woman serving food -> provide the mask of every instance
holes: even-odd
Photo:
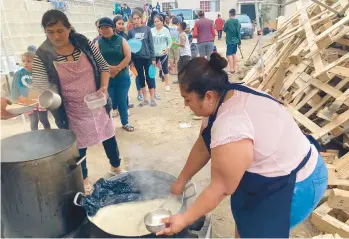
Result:
[[[243,237],[284,238],[289,237],[289,230],[308,217],[319,202],[327,187],[328,174],[326,166],[316,147],[316,141],[311,137],[304,135],[286,109],[276,100],[265,93],[259,92],[240,84],[229,84],[227,73],[223,70],[227,65],[227,61],[214,52],[209,62],[204,58],[196,58],[190,61],[178,74],[181,94],[187,106],[198,116],[204,117],[200,134],[190,153],[186,163],[177,180],[172,186],[172,193],[181,195],[187,182],[211,160],[211,181],[209,185],[186,212],[162,220],[168,226],[157,235],[171,235],[178,232],[201,216],[213,210],[227,196],[231,196],[231,209],[236,225],[236,237]]]

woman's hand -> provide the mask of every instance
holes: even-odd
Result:
[[[162,52],[164,55],[168,53],[169,49],[170,48],[167,48],[162,51]]]
[[[110,71],[111,77],[115,77],[121,70],[122,69],[118,66],[110,66]]]
[[[100,92],[101,92],[105,94],[106,95],[108,95],[108,88],[104,86],[103,86],[97,91]]]
[[[178,179],[171,185],[171,192],[172,194],[177,195],[183,194],[184,190],[185,190],[186,182],[182,180]]]
[[[5,98],[3,97],[1,97],[1,120],[4,120],[12,118],[17,116],[18,115],[14,115],[6,111],[6,108],[8,104],[11,104],[11,102]]]
[[[176,214],[176,215],[166,218],[162,219],[162,221],[166,226],[166,228],[156,234],[157,236],[162,235],[172,235],[182,231],[188,224],[183,214]]]

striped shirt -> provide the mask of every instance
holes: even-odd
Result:
[[[37,55],[35,55],[33,63],[32,76],[32,89],[36,90],[41,91],[48,89],[55,91],[53,92],[58,92],[58,89],[56,85],[50,83],[48,79],[48,75],[43,63]],[[93,57],[97,64],[101,72],[109,72],[109,66],[107,62],[106,62],[100,52],[91,41],[88,41],[90,47],[92,51]],[[78,61],[81,54],[81,50],[76,48],[75,48],[71,56],[73,57],[74,61]],[[57,54],[57,62],[67,62],[67,56],[65,56]]]

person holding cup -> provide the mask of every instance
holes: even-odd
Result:
[[[109,70],[109,66],[93,43],[84,36],[75,32],[70,23],[67,17],[63,12],[56,10],[49,10],[42,16],[42,25],[45,31],[47,38],[37,50],[34,60],[32,74],[32,88],[29,94],[29,98],[37,98],[40,93],[48,89],[59,94],[62,99],[62,104],[58,109],[51,111],[54,117],[58,128],[71,130],[77,135],[77,142],[81,158],[85,157],[87,148],[102,142],[111,166],[109,173],[114,175],[122,172],[120,165],[121,161],[119,156],[119,152],[114,129],[110,116],[111,104],[109,97],[105,106],[91,111],[84,101],[84,97],[97,91],[101,92],[108,96],[108,87],[110,75]],[[82,162],[82,171],[85,187],[85,192],[90,193],[93,187],[89,184],[86,160]]]
[[[131,83],[128,66],[131,60],[131,51],[126,39],[114,33],[115,26],[113,21],[109,17],[105,17],[100,19],[99,24],[99,30],[102,35],[102,38],[98,40],[97,45],[100,50],[102,55],[107,62],[110,66],[111,77],[109,82],[108,91],[111,97],[114,110],[118,109],[123,129],[129,132],[134,132],[134,127],[128,123],[128,94]]]

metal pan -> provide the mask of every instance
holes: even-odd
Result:
[[[158,185],[160,182],[162,185],[167,184],[168,188],[167,189],[170,196],[170,188],[173,183],[177,180],[177,177],[168,173],[162,171],[152,170],[138,170],[136,171],[127,172],[110,178],[107,180],[113,181],[117,181],[122,179],[125,177],[130,175],[137,178],[138,177],[142,179],[142,182],[146,181],[150,185]],[[180,209],[175,212],[171,212],[174,214],[186,211],[187,205],[187,200],[192,197],[196,195],[196,185],[191,182],[186,185],[183,195],[175,197],[174,201],[177,200],[181,205]],[[150,232],[144,233],[140,233],[140,230],[136,230],[130,234],[125,235],[125,233],[119,232],[117,234],[113,233],[105,232],[111,235],[121,237],[136,237],[150,235]],[[87,216],[90,222],[97,226],[100,230],[104,231],[102,224],[105,220],[100,220],[96,223],[95,217]],[[124,217],[121,213],[113,216],[113,220],[115,224],[121,222],[125,221]],[[78,192],[74,199],[74,205],[81,206],[78,201],[81,196],[84,197],[84,193]],[[143,219],[146,213],[143,215],[143,212],[138,212],[142,214],[138,216]],[[147,212],[148,212],[153,210],[157,208],[147,208]],[[189,193],[191,187],[192,189],[193,193]],[[146,207],[146,201],[142,202]],[[143,223],[142,219],[139,223]],[[168,200],[165,197],[164,200]],[[125,203],[121,205],[128,204]],[[133,213],[138,213],[137,211]]]

